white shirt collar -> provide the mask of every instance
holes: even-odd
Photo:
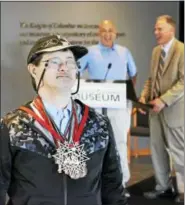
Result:
[[[166,55],[169,51],[175,38],[173,37],[168,43],[160,47],[165,51]]]

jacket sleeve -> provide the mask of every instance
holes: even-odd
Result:
[[[117,150],[113,132],[112,127],[108,119],[109,139],[109,141],[108,148],[105,155],[104,159],[102,175],[102,205],[128,205],[124,190],[122,183],[122,174],[120,162],[120,158]]]
[[[141,96],[139,97],[143,97],[146,101],[146,102],[149,101],[151,91],[151,87],[152,83],[151,81],[152,81],[150,77],[149,76],[148,80],[145,81],[143,91],[142,89]]]
[[[1,131],[0,132],[0,205],[5,205],[6,198],[6,194],[8,190],[10,182],[11,176],[11,155],[9,139],[9,134],[7,126],[4,124],[2,120],[1,119],[0,127]]]
[[[153,65],[155,61],[156,57],[156,55],[157,47],[155,47],[152,52],[150,63],[150,73],[148,79],[145,81],[143,90],[142,91],[140,97],[143,97],[146,101],[147,103],[150,100],[152,88],[152,83],[153,69],[154,65]]]

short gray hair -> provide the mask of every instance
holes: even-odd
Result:
[[[156,18],[158,19],[156,20],[165,19],[167,23],[171,25],[172,27],[176,28],[176,23],[174,19],[169,15],[162,15]]]

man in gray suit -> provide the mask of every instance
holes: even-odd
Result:
[[[164,15],[157,18],[154,29],[154,33],[158,44],[153,50],[151,62],[151,71],[149,79],[145,83],[143,91],[142,90],[140,101],[144,103],[148,102],[152,104],[153,108],[150,114],[151,150],[154,169],[155,172],[156,184],[154,191],[144,193],[145,198],[153,199],[165,196],[175,196],[171,179],[171,166],[173,162],[177,183],[178,193],[174,200],[177,202],[184,202],[184,44],[175,38],[175,28],[176,26],[174,20],[169,15]],[[140,109],[141,113],[145,114],[145,112]]]

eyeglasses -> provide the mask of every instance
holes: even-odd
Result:
[[[65,65],[68,69],[72,70],[77,69],[77,65],[75,61],[70,59],[71,60],[68,60],[64,62],[59,58],[58,57],[54,57],[56,58],[52,58],[41,62],[45,62],[46,64],[45,66],[50,69],[58,69],[62,66],[60,65]]]

